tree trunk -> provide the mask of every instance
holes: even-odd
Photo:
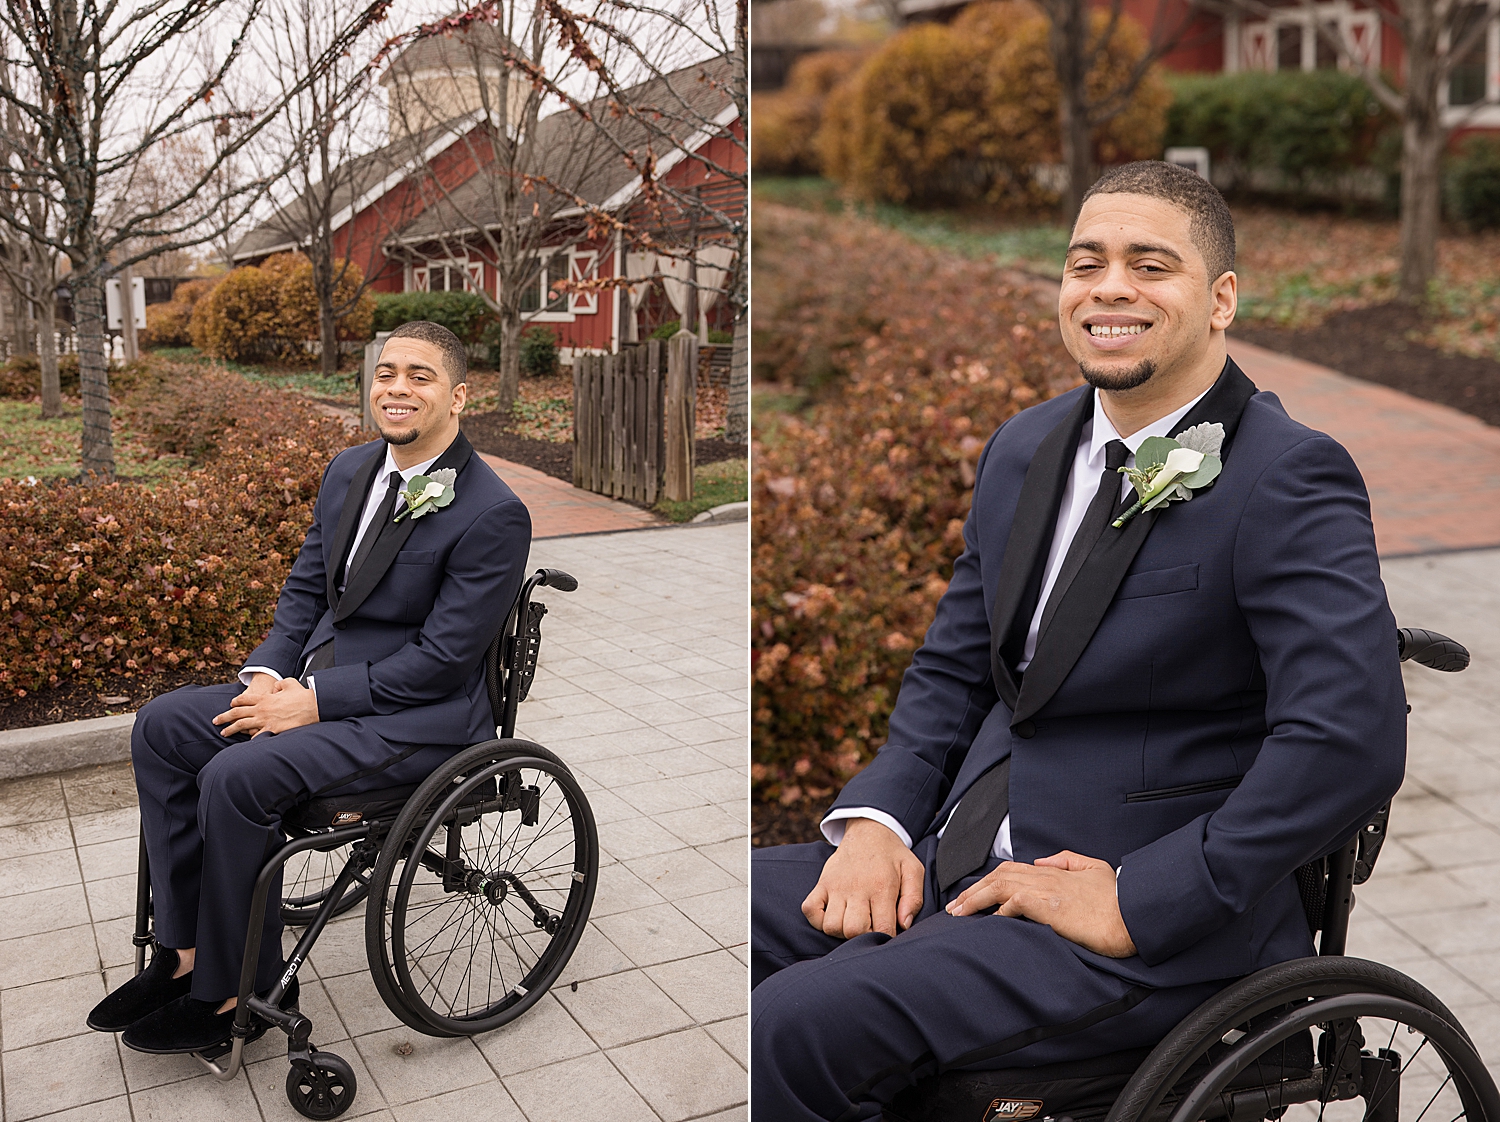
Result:
[[[115,476],[108,383],[108,361],[105,348],[105,296],[98,266],[74,279],[73,287],[79,340],[80,381],[83,404],[82,464],[82,483],[95,484],[113,482]]]
[[[133,313],[133,270],[128,265],[120,271],[119,278],[120,286],[121,326],[124,349],[124,358],[127,363],[135,362],[139,357],[139,350]]]
[[[320,371],[326,377],[331,377],[337,374],[339,351],[337,324],[330,302],[320,307],[319,321],[320,331]]]
[[[55,287],[50,280],[38,287],[38,297],[39,355],[42,399],[41,414],[45,419],[62,416],[55,315]]]
[[[499,389],[496,411],[503,414],[509,413],[519,393],[520,364],[520,342],[523,326],[519,313],[501,313],[501,358],[499,373]]]
[[[1087,76],[1085,62],[1089,21],[1088,7],[1080,0],[1058,0],[1047,7],[1051,21],[1049,41],[1059,88],[1059,131],[1061,151],[1068,178],[1066,194],[1067,220],[1070,224],[1077,218],[1083,197],[1093,180],[1090,126],[1087,117]]]
[[[1423,302],[1435,273],[1437,240],[1440,224],[1440,165],[1447,132],[1442,123],[1439,103],[1440,69],[1438,63],[1439,22],[1429,3],[1406,3],[1401,6],[1407,22],[1407,78],[1403,119],[1399,295],[1407,303]]]
[[[733,332],[725,439],[730,444],[747,444],[749,425],[749,376],[748,316],[741,314],[736,320]]]

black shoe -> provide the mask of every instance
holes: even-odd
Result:
[[[149,966],[140,974],[130,979],[96,1005],[87,1018],[87,1026],[95,1031],[120,1033],[137,1020],[156,1011],[187,994],[192,986],[192,971],[179,978],[171,977],[179,965],[177,950],[158,946],[154,950]]]
[[[206,1002],[185,995],[139,1019],[127,1028],[121,1038],[122,1043],[136,1051],[153,1054],[174,1054],[200,1052],[222,1055],[232,1036],[231,1029],[235,1016],[235,1009],[221,1014],[216,1012],[222,1001]],[[298,980],[294,978],[279,1004],[285,1010],[296,1009],[299,993]],[[257,1039],[270,1027],[264,1019],[251,1014],[248,1043]]]

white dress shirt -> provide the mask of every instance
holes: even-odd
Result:
[[[392,447],[388,443],[383,467],[371,487],[347,556],[351,560],[357,553],[360,542],[370,528],[378,509],[386,496],[391,471],[399,471],[403,481],[403,490],[409,488],[412,477],[426,472],[439,457],[434,457],[405,469],[399,468],[395,461]],[[243,685],[249,686],[255,673],[267,673],[279,681],[283,676],[271,668],[262,666],[247,666],[241,670],[238,676]],[[404,506],[404,499],[398,497],[396,510]],[[308,686],[315,689],[313,679],[309,677]],[[346,584],[339,584],[338,591],[343,592]]]
[[[1106,444],[1119,438],[1129,451],[1125,466],[1134,467],[1136,451],[1149,436],[1166,436],[1201,399],[1203,395],[1127,437],[1120,437],[1104,411],[1101,395],[1095,392],[1093,419],[1085,422],[1065,489],[1036,607],[1017,668],[1024,671],[1034,656],[1043,612],[1074,537],[1098,489],[1100,476],[1106,465]],[[894,831],[908,848],[913,844],[910,835],[892,815],[874,808],[850,807],[833,810],[821,823],[821,831],[828,842],[836,846],[841,843],[847,818],[870,818]],[[999,828],[991,853],[1002,862],[1013,858],[1010,834],[1010,817],[1007,813]],[[1121,501],[1131,487],[1128,477],[1121,475]],[[946,822],[937,835],[941,837],[946,828]]]

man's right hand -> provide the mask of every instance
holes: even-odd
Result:
[[[847,939],[874,930],[894,936],[912,925],[923,903],[923,865],[893,831],[872,819],[848,819],[844,835],[835,853],[826,862],[817,885],[802,904],[802,910],[811,925],[834,937]]]
[[[258,672],[252,675],[250,684],[245,689],[239,697],[255,696],[274,692],[278,684],[278,679],[269,674]]]

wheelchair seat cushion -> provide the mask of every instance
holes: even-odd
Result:
[[[392,822],[421,784],[410,784],[344,795],[334,794],[315,798],[295,806],[283,815],[283,827],[290,833],[312,833],[334,828],[379,821]],[[497,783],[492,779],[479,785],[463,799],[463,805],[470,805],[497,797]]]
[[[977,1071],[959,1069],[924,1079],[898,1094],[883,1114],[886,1122],[1011,1122],[1067,1116],[1080,1121],[1103,1118],[1136,1070],[1145,1062],[1152,1048],[1137,1048],[1090,1059],[1039,1066]],[[1305,1031],[1287,1041],[1275,1076],[1266,1076],[1264,1066],[1252,1065],[1229,1085],[1235,1089],[1256,1087],[1282,1079],[1305,1078],[1314,1064],[1312,1036]],[[1218,1043],[1186,1073],[1187,1087],[1200,1078],[1228,1047]]]

